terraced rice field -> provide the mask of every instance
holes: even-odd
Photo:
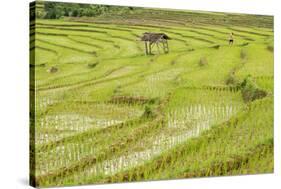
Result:
[[[273,69],[273,32],[272,27],[241,26],[237,25],[209,23],[192,23],[185,18],[193,14],[180,12],[177,16],[182,15],[183,19],[173,19],[173,15],[155,15],[148,18],[141,14],[129,15],[127,21],[115,17],[104,19],[68,18],[57,20],[37,19],[31,26],[30,42],[31,58],[31,77],[35,82],[31,84],[31,95],[36,99],[30,108],[34,110],[31,123],[33,151],[31,155],[35,170],[32,174],[37,186],[56,186],[80,184],[167,179],[228,175],[266,173],[273,171]],[[145,56],[144,45],[139,39],[143,32],[154,32],[163,32],[172,38],[169,42],[170,52],[166,54],[154,48],[153,55]],[[243,98],[243,89],[240,84],[246,77],[251,77],[256,87],[266,93],[264,97],[248,101]],[[228,45],[228,34],[234,32],[234,45]]]

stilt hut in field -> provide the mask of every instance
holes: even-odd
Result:
[[[152,53],[152,49],[156,43],[156,45],[158,50],[158,53],[160,53],[159,48],[160,46],[163,49],[164,53],[168,53],[169,51],[168,40],[172,39],[169,36],[164,33],[159,33],[145,32],[141,37],[141,41],[144,41],[145,47],[145,54],[147,55],[151,55]]]

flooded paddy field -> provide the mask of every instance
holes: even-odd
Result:
[[[167,179],[228,175],[267,173],[273,171],[273,77],[273,41],[272,18],[264,16],[259,26],[250,19],[259,19],[237,14],[230,22],[211,23],[210,18],[230,19],[226,14],[181,12],[162,10],[149,10],[156,13],[147,18],[147,9],[136,9],[124,19],[121,14],[96,17],[66,17],[58,19],[36,19],[31,35],[31,54],[36,52],[30,67],[35,74],[34,83],[35,100],[31,107],[35,114],[34,121],[31,125],[33,146],[32,156],[36,161],[33,176],[38,186],[59,186],[80,184]],[[164,33],[170,37],[168,54],[154,46],[151,54],[146,55],[144,43],[140,39],[144,32]],[[229,46],[228,37],[233,31],[235,42]]]

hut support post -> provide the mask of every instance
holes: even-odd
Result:
[[[153,43],[149,42],[149,53],[151,56],[152,53],[151,52],[152,48],[152,44]]]
[[[158,42],[156,42],[158,53],[159,55],[160,53],[159,46]]]
[[[169,52],[168,41],[166,40],[164,41],[163,41],[162,45],[163,43],[163,49],[165,53],[168,53]]]
[[[165,44],[166,42],[167,54],[169,51],[168,41],[166,39],[166,41]]]
[[[162,41],[162,44],[164,53],[168,53],[168,50],[167,41]]]
[[[145,45],[145,55],[149,55],[147,54],[149,53],[147,47],[147,43],[148,42],[144,41]]]

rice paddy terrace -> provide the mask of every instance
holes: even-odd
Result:
[[[102,18],[67,18],[59,20],[38,20],[31,24],[31,70],[35,81],[30,88],[36,93],[35,104],[35,125],[31,125],[35,136],[34,159],[36,163],[34,177],[38,186],[57,186],[64,185],[179,178],[273,172],[273,40],[272,17],[261,17],[259,26],[253,22],[245,23],[238,15],[232,17],[234,24],[216,22],[225,18],[223,13],[204,13],[205,17],[212,18],[214,23],[192,20],[197,15],[190,12],[177,12],[165,15],[156,10],[154,15],[141,14],[127,15],[126,19],[116,16]],[[138,38],[145,32],[162,32],[171,37],[169,44],[170,52],[166,54],[153,48],[153,55],[145,56],[143,43]],[[265,95],[249,98],[250,93],[243,85],[248,78],[253,83],[251,87]],[[228,46],[228,34],[234,32],[234,45]],[[255,16],[241,15],[242,18]]]

